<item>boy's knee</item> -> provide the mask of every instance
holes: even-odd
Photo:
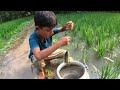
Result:
[[[37,60],[34,56],[34,54],[31,58],[31,60],[33,64],[34,67],[38,69],[43,68],[47,65],[45,63],[44,60]]]
[[[44,68],[46,65],[44,61],[45,60],[40,60],[42,61],[38,61],[39,65],[40,68]]]
[[[45,60],[41,61],[36,61],[32,64],[34,68],[33,71],[37,74],[39,74],[40,70],[42,70],[46,65],[44,61]]]
[[[34,63],[32,64],[36,67],[34,68],[38,68],[36,69],[39,70],[45,67],[46,65],[44,61],[45,60],[39,60],[41,61],[37,61]]]

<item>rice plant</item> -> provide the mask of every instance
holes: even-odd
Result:
[[[101,75],[99,79],[116,79],[120,73],[120,61],[117,60],[117,62],[111,64],[105,63],[105,66],[102,67]]]
[[[98,57],[103,57],[105,52],[105,48],[103,44],[103,38],[101,34],[99,41],[98,40],[98,44],[97,53]]]

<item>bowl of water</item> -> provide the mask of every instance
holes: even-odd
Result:
[[[68,64],[64,62],[60,64],[57,68],[57,72],[56,70],[57,73],[57,77],[60,79],[90,79],[89,75],[87,71],[87,69],[86,69],[84,64],[78,61],[76,61],[70,60],[70,64],[68,66]]]

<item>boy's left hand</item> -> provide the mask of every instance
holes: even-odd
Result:
[[[71,30],[73,29],[74,25],[75,24],[71,21],[67,22],[63,27],[64,31]]]

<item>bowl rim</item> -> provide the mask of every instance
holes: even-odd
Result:
[[[82,67],[84,72],[83,71],[83,75],[78,79],[82,79],[84,77],[85,73],[87,73],[86,69],[84,64],[78,61],[72,61],[71,60],[70,65],[74,65],[81,66]],[[56,72],[57,70],[57,74],[58,78],[63,79],[60,74],[61,73],[59,73],[62,68],[68,65],[64,62],[62,63],[58,66]]]

